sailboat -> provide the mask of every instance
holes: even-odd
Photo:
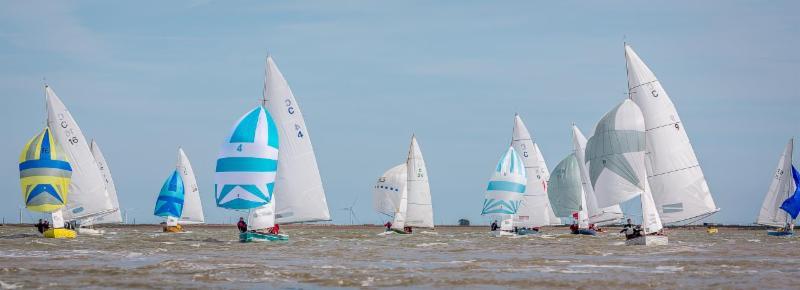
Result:
[[[613,205],[608,207],[600,208],[597,205],[597,200],[589,178],[589,173],[586,166],[585,151],[587,140],[586,138],[577,126],[573,123],[572,128],[572,137],[575,157],[577,161],[581,179],[583,192],[585,196],[585,204],[587,209],[588,219],[588,223],[598,226],[612,224],[620,222],[624,216],[620,205]]]
[[[112,206],[119,209],[119,204],[115,185],[111,173],[104,156],[98,144],[93,139],[90,143],[90,150],[95,160],[103,178]],[[94,218],[85,220],[81,222],[80,226],[77,230],[79,234],[100,235],[104,234],[104,230],[95,228],[92,226],[99,224],[111,224],[122,223],[121,211],[118,210],[106,215],[101,215]]]
[[[387,231],[402,234],[411,234],[414,227],[433,228],[433,213],[427,169],[415,135],[412,138],[406,163],[398,165],[390,169],[379,178],[373,190],[374,206],[376,211],[392,217],[391,225]]]
[[[642,212],[642,219],[641,234],[628,236],[625,245],[665,245],[669,242],[666,236],[658,234],[663,227],[661,219],[650,191],[645,162],[645,155],[646,145],[644,116],[638,106],[631,99],[627,99],[604,115],[595,127],[593,136],[589,138],[585,152],[585,156],[588,167],[589,178],[597,200],[598,207],[607,207],[619,204],[634,198],[640,196]]]
[[[218,160],[216,177],[217,183],[216,195],[218,207],[243,210],[250,210],[248,217],[248,231],[240,234],[240,242],[286,240],[289,236],[277,233],[275,225],[279,223],[289,224],[306,222],[329,221],[330,215],[316,160],[308,131],[300,108],[288,84],[271,56],[267,57],[262,105],[238,121],[230,139],[224,143]],[[246,158],[237,160],[253,160],[258,166],[253,168],[250,164],[231,161],[237,158]],[[246,139],[236,136],[246,133]],[[268,185],[262,188],[262,184]]]
[[[52,134],[47,126],[43,131],[29,140],[23,149],[19,159],[20,181],[24,201],[27,209],[34,212],[52,213],[53,227],[44,232],[45,237],[56,238],[75,238],[76,234],[73,230],[65,229],[61,210],[67,203],[72,173],[72,167],[65,153]]]
[[[652,190],[652,195],[660,216],[664,222],[670,224],[689,223],[703,219],[719,211],[712,197],[704,175],[688,137],[685,126],[681,121],[673,103],[654,74],[629,45],[625,44],[629,98],[639,106],[645,118],[646,161],[647,178]]]
[[[575,219],[576,224],[570,227],[573,234],[590,235],[596,235],[595,231],[589,228],[588,214],[586,196],[582,183],[580,170],[578,161],[575,153],[571,153],[559,162],[552,172],[548,189],[548,195],[553,206],[556,216]]]
[[[537,233],[539,227],[551,225],[558,225],[562,224],[560,218],[556,217],[549,200],[547,193],[547,185],[550,174],[538,144],[533,140],[526,126],[519,115],[515,113],[512,137],[512,145],[525,165],[527,180],[527,185],[514,221],[514,225],[520,229],[517,234],[522,234]]]
[[[498,163],[486,189],[485,197],[481,214],[485,216],[490,216],[499,217],[501,221],[499,228],[492,230],[491,235],[495,237],[514,235],[513,230],[513,224],[514,216],[516,215],[523,197],[527,183],[526,169],[522,160],[518,155],[513,146],[511,146],[505,152]]]
[[[161,190],[157,198],[154,211],[154,215],[166,218],[166,223],[163,229],[164,232],[184,232],[183,225],[204,223],[204,218],[197,183],[190,163],[182,148],[178,149],[178,160],[175,168],[162,186]]]
[[[373,205],[376,211],[388,216],[391,220],[386,233],[393,232],[401,234],[406,234],[406,219],[408,204],[407,177],[407,169],[406,162],[393,167],[385,172],[377,181],[373,189]]]
[[[789,236],[793,235],[794,223],[800,209],[800,179],[800,175],[792,164],[793,158],[793,150],[794,138],[789,140],[780,159],[768,191],[765,197],[757,220],[757,224],[776,227],[780,227],[780,229],[775,231],[768,231],[768,235],[773,236]]]
[[[58,220],[53,220],[57,227],[62,219],[68,221],[71,226],[79,225],[85,222],[91,224],[93,220],[119,211],[118,207],[112,202],[112,198],[108,192],[106,182],[94,156],[91,151],[84,135],[72,116],[63,103],[50,86],[45,85],[48,127],[52,130],[52,134],[57,143],[62,145],[64,152],[72,167],[73,172],[70,187],[71,196],[67,201],[67,205],[54,215],[59,215]]]

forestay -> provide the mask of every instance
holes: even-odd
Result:
[[[547,183],[549,179],[549,171],[537,143],[534,142],[527,128],[519,116],[515,115],[514,125],[512,135],[512,145],[519,156],[522,159],[525,166],[527,179],[527,185],[516,215],[515,216],[514,224],[523,227],[537,227],[554,224],[560,224],[560,220],[554,214],[547,195]]]
[[[116,188],[109,168],[106,160],[98,144],[93,139],[90,144],[90,150],[100,171],[103,178],[110,201],[112,205],[116,210],[114,212],[84,221],[80,224],[84,226],[95,224],[122,223],[122,217],[118,200]]]
[[[69,191],[71,194],[63,211],[64,220],[71,221],[85,219],[100,215],[105,215],[118,210],[112,203],[108,193],[101,173],[89,148],[88,141],[72,116],[63,103],[49,86],[45,86],[47,100],[48,126],[52,131],[55,142],[61,145],[69,161],[73,172]]]
[[[780,208],[784,201],[794,192],[792,176],[793,144],[794,139],[792,137],[787,144],[780,158],[772,179],[769,189],[765,196],[757,221],[758,224],[764,225],[781,227],[786,225],[790,220],[788,214]]]
[[[416,138],[413,135],[410,146],[406,164],[407,168],[407,182],[408,204],[406,220],[406,225],[410,226],[434,228],[433,217],[433,213],[428,175],[424,160]]]
[[[190,162],[183,149],[179,148],[179,155],[176,168],[184,182],[184,188],[185,192],[183,213],[180,217],[179,224],[195,224],[204,223],[204,216],[200,197],[199,188]]]
[[[647,146],[646,162],[648,177],[655,203],[664,222],[675,223],[709,215],[719,210],[715,205],[708,186],[687,134],[673,103],[654,74],[632,49],[629,45],[625,45],[629,91],[630,98],[639,106],[645,118]]]
[[[482,215],[512,215],[516,214],[523,196],[527,182],[526,171],[523,161],[518,155],[513,147],[509,147],[500,159],[490,180],[487,187],[483,204]]]
[[[578,127],[573,124],[572,128],[573,144],[575,151],[575,156],[577,161],[586,202],[586,206],[589,217],[589,222],[600,225],[614,223],[620,221],[623,217],[623,213],[619,205],[613,205],[608,207],[600,208],[597,205],[597,201],[593,189],[589,180],[589,174],[586,166],[585,157],[585,151],[587,140]]]
[[[264,87],[264,97],[266,104],[266,108],[270,111],[279,130],[280,140],[280,147],[278,169],[279,173],[275,182],[276,202],[276,222],[281,223],[287,223],[321,221],[331,220],[329,211],[309,133],[299,106],[288,84],[276,65],[271,56],[266,59],[266,73]]]

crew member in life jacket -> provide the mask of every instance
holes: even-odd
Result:
[[[390,231],[392,226],[392,225],[391,221],[389,221],[383,225],[386,227],[386,231]]]
[[[633,225],[631,219],[627,219],[627,223],[623,226],[623,229],[619,232],[621,233],[625,232],[626,238],[627,239],[632,239],[640,236],[642,234],[640,233],[641,229],[637,226]]]
[[[499,227],[497,221],[498,220],[494,220],[492,224],[491,225],[491,231],[497,231]]]
[[[247,225],[243,218],[241,216],[237,224],[237,227],[240,232],[243,233],[247,231]]]

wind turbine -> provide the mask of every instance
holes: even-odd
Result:
[[[350,223],[350,225],[353,225],[354,218],[357,222],[357,218],[353,209],[354,206],[358,199],[357,197],[352,204],[348,207],[342,208],[341,210],[350,212],[349,213]]]

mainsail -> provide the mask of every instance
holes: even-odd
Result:
[[[71,195],[63,212],[64,219],[70,221],[88,219],[94,217],[111,213],[119,209],[112,204],[101,172],[90,150],[86,138],[70,113],[62,102],[49,86],[45,86],[47,100],[48,126],[52,131],[53,136],[57,143],[63,146],[64,151],[71,165],[73,173],[69,191]]]
[[[405,225],[405,219],[407,208],[407,199],[408,195],[406,186],[407,182],[407,173],[406,164],[404,163],[392,168],[385,172],[378,180],[373,189],[373,206],[377,212],[384,214],[393,218],[392,224],[392,228],[402,230]]]
[[[675,223],[705,217],[718,211],[698,161],[688,138],[687,134],[673,103],[654,74],[633,50],[630,46],[625,44],[625,52],[628,75],[629,97],[640,107],[645,119],[647,147],[646,161],[648,180],[652,189],[653,198],[663,221],[667,223]]]
[[[407,162],[407,183],[408,203],[406,222],[406,226],[412,226],[434,228],[433,217],[433,213],[430,189],[426,166],[415,136],[412,136]]]
[[[577,213],[577,220],[580,228],[588,228],[588,214],[586,206],[586,201],[582,183],[580,169],[578,161],[574,153],[571,153],[560,162],[555,167],[550,177],[548,192],[550,202],[553,206],[556,216],[567,218],[575,218],[574,214]]]
[[[614,223],[620,221],[623,217],[623,213],[619,205],[614,205],[609,207],[599,208],[597,205],[597,201],[593,189],[589,180],[589,174],[586,166],[585,151],[587,140],[578,127],[573,124],[572,128],[573,144],[575,151],[575,156],[577,160],[586,201],[586,206],[589,217],[589,222],[600,225]]]
[[[298,103],[286,81],[271,56],[266,59],[266,73],[264,85],[264,97],[266,109],[270,111],[280,134],[280,147],[277,179],[275,183],[276,201],[276,222],[281,223],[288,223],[322,221],[330,221],[330,215],[310,136]]]
[[[52,212],[57,211],[64,207],[67,201],[69,187],[72,174],[72,169],[67,157],[61,147],[54,139],[49,128],[45,128],[42,132],[30,139],[23,149],[19,159],[20,181],[24,201],[27,209],[36,212]]]
[[[762,204],[757,223],[763,225],[783,227],[791,220],[788,214],[780,208],[783,203],[790,195],[794,193],[794,184],[792,176],[793,144],[794,139],[792,137],[787,144],[779,160],[777,168],[773,176],[771,184]]]
[[[112,206],[117,209],[117,210],[109,214],[98,216],[95,218],[84,221],[80,224],[84,226],[93,224],[122,223],[122,217],[119,205],[116,188],[109,168],[105,158],[98,145],[93,139],[90,144],[90,150],[105,182],[106,187]]]
[[[661,220],[653,202],[650,193],[645,166],[645,122],[641,111],[633,101],[627,99],[606,114],[596,125],[593,136],[588,139],[585,155],[589,170],[589,177],[599,207],[607,207],[621,203],[641,195],[643,219],[643,225],[646,233],[658,232],[661,228]]]
[[[218,207],[238,210],[259,209],[251,211],[249,227],[257,229],[271,227],[274,221],[274,215],[271,211],[274,207],[273,192],[278,162],[279,145],[278,130],[269,112],[262,106],[258,106],[238,120],[233,128],[231,133],[222,144],[217,160],[215,174],[215,199]]]
[[[188,158],[182,148],[179,148],[179,157],[177,163],[176,169],[179,173],[184,183],[185,196],[184,197],[184,206],[182,214],[180,217],[179,224],[195,224],[204,223],[204,216],[197,182],[191,165]]]
[[[526,169],[527,185],[515,219],[514,224],[523,227],[538,227],[548,225],[561,224],[560,219],[555,216],[547,195],[547,183],[549,179],[549,171],[538,145],[533,141],[531,136],[525,125],[519,116],[515,114],[515,119],[512,137],[512,145],[519,156],[522,159]]]

